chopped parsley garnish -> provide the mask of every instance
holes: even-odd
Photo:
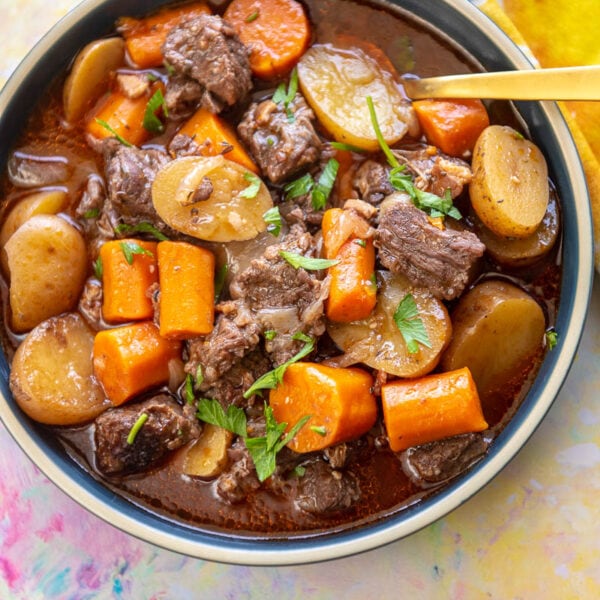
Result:
[[[410,174],[406,173],[406,166],[400,164],[386,142],[380,129],[372,99],[369,95],[366,99],[368,106],[372,124],[379,144],[391,168],[389,176],[389,180],[392,186],[397,190],[406,192],[411,198],[416,207],[422,210],[432,217],[450,216],[456,219],[460,219],[463,217],[454,205],[448,189],[443,198],[439,197],[431,193],[422,191],[415,186],[413,179]]]
[[[394,314],[393,318],[406,343],[408,351],[413,354],[419,351],[419,343],[431,349],[431,343],[422,320],[418,315],[418,311],[416,303],[412,294],[406,294],[399,304]]]
[[[546,340],[547,345],[549,350],[553,350],[556,346],[558,342],[558,333],[552,328],[548,330],[547,330],[545,334]]]
[[[298,77],[297,70],[295,67],[291,73],[287,89],[284,83],[280,83],[275,92],[271,100],[277,105],[282,104],[285,110],[288,120],[288,122],[293,123],[295,119],[294,114],[289,107],[290,104],[294,99],[296,95],[298,87]]]
[[[267,226],[267,231],[276,237],[280,234],[282,224],[280,212],[278,206],[274,206],[263,214],[263,219]]]
[[[353,243],[355,243],[360,246],[364,248],[366,247],[367,243],[365,239],[357,238],[356,237],[353,241]]]
[[[298,477],[303,477],[306,471],[306,467],[305,467],[301,465],[297,465],[293,470],[293,474],[297,476]]]
[[[302,267],[306,270],[321,270],[332,266],[338,264],[339,260],[335,260],[307,257],[299,254],[281,250],[278,254],[287,261],[292,266],[297,269]]]
[[[92,219],[97,218],[100,214],[100,209],[98,208],[92,208],[84,213],[83,217],[86,219]]]
[[[284,185],[284,190],[287,199],[294,199],[309,193],[313,188],[314,184],[314,180],[310,173],[306,173],[306,174]]]
[[[327,163],[316,182],[311,174],[307,173],[299,178],[285,185],[284,189],[287,199],[294,199],[302,196],[311,193],[311,202],[313,210],[320,210],[324,209],[333,188],[339,168],[339,162],[332,158]]]
[[[115,227],[115,231],[120,234],[127,233],[147,233],[151,235],[159,241],[166,241],[170,239],[155,227],[155,226],[148,222],[141,222],[135,225],[130,225],[123,222]]]
[[[257,10],[256,10],[248,16],[245,20],[246,23],[250,23],[257,19],[259,15],[259,11]]]
[[[327,430],[325,426],[318,426],[314,425],[310,427],[311,431],[323,437],[327,435]]]
[[[102,280],[103,274],[103,265],[102,260],[100,256],[99,255],[95,261],[94,260],[93,266],[95,275],[97,279]]]
[[[166,61],[165,60],[163,64],[164,66],[166,71],[169,76],[173,76],[175,73],[175,68],[170,64]]]
[[[164,97],[161,89],[157,89],[147,103],[143,119],[143,127],[148,131],[155,134],[162,133],[164,130],[164,125],[156,113],[162,109],[163,115],[168,116],[168,112]]]
[[[140,414],[136,421],[129,432],[126,440],[128,445],[132,445],[139,432],[150,416],[145,412]]]
[[[254,174],[250,172],[246,172],[244,175],[244,179],[249,182],[248,186],[238,194],[241,198],[252,199],[256,197],[260,189],[261,183],[261,179]]]
[[[332,141],[328,143],[334,149],[347,151],[359,153],[364,153],[365,150],[357,146],[350,144],[339,142]]]
[[[311,416],[305,416],[298,421],[284,437],[287,423],[277,423],[274,417],[272,408],[265,404],[264,411],[266,429],[265,436],[257,437],[248,437],[246,416],[244,410],[234,405],[230,405],[226,411],[217,400],[202,398],[198,405],[197,417],[201,420],[226,429],[242,437],[255,465],[258,477],[261,482],[265,480],[276,470],[276,455],[298,432],[305,424]]]
[[[135,242],[121,242],[120,246],[128,264],[133,264],[134,256],[137,255],[144,255],[152,257],[154,256],[152,252],[144,248]]]
[[[224,263],[217,271],[215,275],[214,290],[215,302],[218,302],[223,289],[228,272],[228,264]]]
[[[198,365],[197,370],[196,368],[195,382],[196,386],[200,386],[203,382],[204,381],[204,377],[202,367],[202,365]]]
[[[264,374],[260,377],[244,392],[243,397],[247,399],[258,392],[265,389],[273,389],[282,382],[284,374],[288,366],[300,360],[312,352],[314,348],[315,340],[312,338],[301,333],[296,333],[292,338],[296,340],[303,341],[304,345],[298,353],[291,358],[274,369]]]
[[[185,393],[185,397],[187,404],[193,404],[195,399],[193,379],[191,374],[187,374],[185,381],[185,387],[184,389]]]
[[[134,146],[119,134],[104,120],[95,117],[95,122],[111,133],[121,144],[127,147],[132,147]]]
[[[273,340],[276,336],[277,335],[277,331],[275,330],[267,330],[265,331],[264,332],[264,337],[269,341]]]

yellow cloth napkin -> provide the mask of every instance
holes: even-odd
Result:
[[[600,64],[600,44],[598,40],[598,27],[600,23],[600,0],[493,0],[483,0],[477,3],[480,9],[491,18],[541,67],[553,67]],[[569,126],[580,156],[589,188],[595,239],[595,268],[600,274],[600,102],[558,102]]]

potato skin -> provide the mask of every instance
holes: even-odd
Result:
[[[111,405],[92,373],[92,356],[93,334],[78,313],[68,313],[46,320],[31,331],[17,349],[13,359],[10,380],[10,387],[18,405],[29,417],[41,423],[52,425],[75,425],[91,420]]]
[[[481,397],[490,391],[498,389],[512,377],[514,373],[536,354],[542,347],[546,326],[545,316],[541,307],[529,294],[511,283],[499,280],[488,280],[477,285],[461,298],[452,314],[453,337],[441,360],[441,368],[446,371],[469,367]]]
[[[11,324],[14,331],[19,332],[28,331],[49,317],[71,310],[76,304],[83,288],[87,270],[87,256],[85,242],[82,236],[76,228],[60,217],[53,215],[35,215],[26,221],[10,238],[6,244],[5,248],[10,276],[10,286],[9,293],[12,318]]]
[[[523,238],[533,234],[542,221],[546,213],[549,196],[548,172],[546,162],[538,147],[508,126],[492,125],[484,130],[478,139],[474,148],[472,162],[473,178],[469,187],[469,192],[472,206],[484,225],[497,235],[506,237]]]

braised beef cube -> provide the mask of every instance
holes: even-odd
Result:
[[[304,465],[306,470],[300,479],[296,504],[300,509],[313,514],[325,514],[345,510],[349,508],[360,499],[361,495],[359,484],[353,473],[332,469],[328,464],[321,460]]]
[[[361,198],[370,204],[377,205],[387,196],[393,193],[394,189],[389,180],[389,175],[390,169],[385,165],[374,160],[365,160],[356,171],[354,182],[354,186],[359,192]]]
[[[296,94],[295,98],[286,107],[284,103],[276,104],[271,100],[266,100],[258,104],[254,103],[248,109],[238,127],[238,133],[264,173],[272,183],[277,183],[283,181],[318,161],[321,153],[321,142],[313,127],[314,114],[300,94]]]
[[[404,452],[404,463],[411,478],[422,484],[440,483],[457,476],[484,456],[489,446],[489,441],[480,433],[468,433],[410,448]]]
[[[166,63],[174,70],[174,76],[169,79],[165,98],[169,112],[178,113],[185,112],[197,105],[202,106],[215,113],[219,113],[225,108],[244,101],[252,87],[251,72],[248,57],[249,51],[239,39],[233,27],[217,15],[202,15],[184,22],[170,31],[162,48]]]
[[[218,494],[222,499],[231,504],[235,504],[241,502],[252,492],[259,488],[260,484],[253,461],[249,453],[243,440],[238,438],[231,447],[228,452],[231,465],[228,470],[222,473],[219,477],[216,484],[216,490]]]
[[[111,409],[96,418],[95,425],[96,466],[100,472],[109,475],[121,475],[142,472],[153,466],[170,452],[180,447],[199,436],[201,430],[193,406],[187,405],[182,408],[169,395],[161,394],[148,400]],[[130,433],[140,417],[146,413],[147,418],[131,442],[127,442]]]
[[[152,223],[157,228],[164,231],[168,229],[165,223],[159,218],[154,207],[151,196],[151,187],[157,173],[170,159],[166,153],[157,149],[143,149],[112,144],[106,146],[105,153],[106,160],[105,171],[108,189],[108,197],[104,207],[104,212],[108,217],[114,229],[120,222],[132,225],[136,225],[143,221]]]
[[[457,230],[446,227],[441,229],[431,224],[426,213],[416,207],[407,194],[397,193],[388,197],[381,206],[378,226],[375,236],[375,245],[379,250],[379,259],[382,265],[394,273],[404,274],[415,285],[427,288],[437,297],[450,300],[459,296],[467,284],[471,270],[478,258],[482,256],[485,250],[485,246],[474,233],[466,230]]]

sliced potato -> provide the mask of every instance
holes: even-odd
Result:
[[[484,244],[490,256],[499,264],[509,267],[522,267],[532,264],[550,251],[556,242],[560,228],[560,215],[556,195],[551,193],[546,213],[541,223],[534,233],[524,238],[507,238],[498,236],[491,231],[474,215],[473,221],[476,234]]]
[[[85,241],[77,229],[65,220],[55,215],[43,215],[39,214],[30,218],[11,236],[5,246],[10,279],[9,298],[12,317],[12,328],[17,332],[28,331],[49,317],[71,310],[76,305],[84,284],[87,268],[87,257]]]
[[[10,211],[3,224],[0,230],[0,247],[4,246],[13,233],[31,217],[37,214],[55,214],[61,211],[67,206],[68,198],[67,193],[62,190],[50,190],[32,194],[20,199]]]
[[[176,159],[166,164],[157,174],[152,186],[152,199],[157,213],[171,228],[199,239],[216,242],[242,241],[251,239],[267,228],[262,215],[273,206],[271,195],[262,180],[256,193],[251,189],[256,176],[242,166],[219,155],[214,157],[187,156]]]
[[[92,420],[111,405],[92,373],[92,351],[94,335],[79,315],[74,312],[47,319],[30,332],[18,348],[13,359],[10,380],[10,387],[17,403],[28,416],[39,422],[51,425],[73,425]]]
[[[366,319],[349,323],[329,323],[327,329],[334,342],[345,352],[350,364],[362,362],[373,368],[383,370],[391,374],[402,377],[416,377],[427,374],[437,366],[440,356],[450,339],[452,332],[452,327],[449,315],[443,303],[434,297],[425,289],[412,286],[406,278],[400,275],[393,275],[386,271],[379,273],[379,287],[377,304],[370,316]],[[431,349],[421,344],[417,353],[409,353],[403,337],[394,320],[394,314],[401,300],[409,293],[413,295],[418,309],[418,316],[423,322],[431,344]]]
[[[452,315],[453,331],[452,341],[443,355],[441,363],[444,370],[453,370],[464,367],[469,367],[480,394],[485,395],[488,391],[499,388],[514,375],[515,371],[533,357],[542,346],[546,327],[545,318],[542,308],[529,294],[511,283],[498,280],[490,280],[477,285],[460,299]]]
[[[478,139],[474,148],[472,162],[473,178],[469,187],[470,198],[473,208],[486,227],[499,236],[523,238],[533,234],[542,221],[546,213],[549,197],[548,171],[545,159],[538,147],[508,126],[492,125],[484,130]]]
[[[367,150],[376,151],[379,147],[366,101],[367,95],[372,98],[380,128],[387,143],[391,146],[405,135],[414,116],[411,106],[401,95],[391,75],[381,69],[377,62],[359,48],[342,49],[327,45],[313,45],[303,56],[298,64],[298,73],[301,90],[320,121],[337,141],[352,144]]]
[[[108,82],[108,75],[124,63],[124,40],[118,37],[93,41],[80,51],[66,80],[63,90],[63,100],[64,110],[67,121],[72,122],[81,118],[87,110],[100,95],[104,87]]]
[[[186,448],[183,463],[183,472],[188,475],[206,478],[213,478],[217,476],[224,470],[228,463],[228,455],[227,451],[231,444],[234,435],[230,431],[215,425],[204,423],[201,436]]]

